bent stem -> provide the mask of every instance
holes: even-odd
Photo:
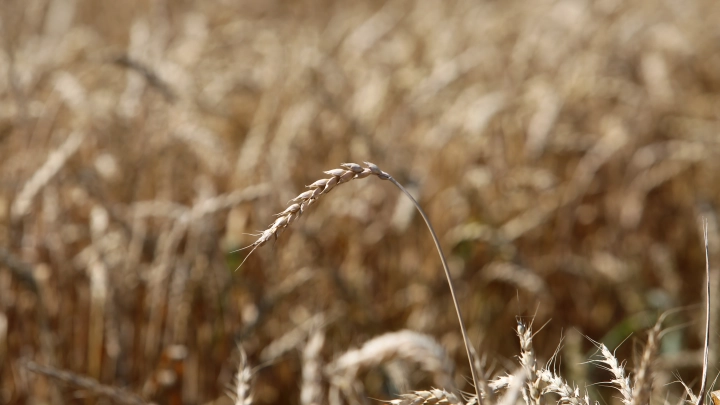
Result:
[[[428,217],[415,198],[397,181],[392,176],[388,175],[387,179],[402,191],[413,203],[425,222],[433,239],[436,249],[440,257],[451,294],[452,299],[458,319],[466,350],[470,366],[473,382],[478,400],[478,405],[483,405],[481,391],[481,387],[475,371],[473,353],[471,345],[463,319],[462,313],[457,299],[455,290],[447,262],[438,238],[432,226]]]
[[[704,219],[703,224],[703,230],[706,267],[706,314],[704,350],[703,363],[702,377],[700,391],[698,396],[697,405],[703,405],[704,401],[707,381],[708,364],[709,354],[710,323],[711,317],[711,307],[710,302],[711,298],[710,275],[709,255],[708,236],[708,226],[707,219]]]

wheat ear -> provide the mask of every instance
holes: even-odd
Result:
[[[648,334],[647,342],[641,358],[640,364],[635,373],[633,384],[632,400],[631,405],[644,405],[648,402],[652,392],[652,379],[650,373],[652,363],[656,359],[659,346],[659,342],[661,330],[661,326],[664,319],[664,315],[657,320],[655,325]]]
[[[458,319],[468,358],[474,386],[478,400],[478,404],[482,405],[482,397],[478,392],[481,386],[478,380],[469,339],[453,284],[447,261],[440,245],[439,240],[426,214],[414,197],[398,182],[389,174],[379,169],[377,165],[369,162],[364,162],[365,168],[355,163],[344,163],[339,166],[343,168],[334,169],[324,172],[331,177],[316,181],[308,186],[308,190],[289,201],[290,205],[281,213],[276,214],[277,218],[268,228],[261,233],[256,241],[243,249],[252,249],[247,257],[241,262],[240,267],[255,250],[272,239],[276,239],[285,229],[304,213],[305,209],[317,201],[322,195],[326,194],[338,185],[354,179],[360,179],[373,175],[382,180],[388,180],[401,190],[413,203],[425,222],[433,239],[436,248],[440,257]]]
[[[545,368],[539,372],[539,377],[546,385],[543,390],[543,394],[552,393],[559,395],[560,397],[558,404],[577,405],[591,405],[590,399],[587,393],[583,396],[577,386],[573,387],[558,375],[546,368]]]
[[[593,342],[600,351],[599,359],[593,361],[597,364],[612,373],[614,378],[610,382],[622,395],[622,402],[626,405],[632,404],[633,392],[629,378],[625,375],[624,364],[619,362],[615,356],[603,343]]]
[[[665,334],[662,330],[662,324],[668,316],[683,309],[681,308],[673,310],[667,311],[660,315],[653,328],[649,331],[646,345],[643,351],[639,365],[635,371],[632,386],[632,405],[643,405],[648,403],[653,389],[653,382],[651,376],[652,365],[657,358],[660,342]]]
[[[252,405],[253,401],[253,395],[251,387],[252,381],[252,371],[246,353],[242,347],[238,345],[240,356],[240,363],[236,374],[234,377],[233,386],[228,394],[233,401],[234,405]]]
[[[541,380],[538,376],[537,369],[535,352],[532,343],[533,336],[531,327],[527,327],[520,321],[518,321],[517,328],[517,334],[519,338],[521,349],[521,353],[519,360],[522,367],[526,374],[526,385],[522,389],[522,394],[526,403],[536,405],[541,405],[542,401],[540,389],[539,385]]]

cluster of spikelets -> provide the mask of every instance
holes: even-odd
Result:
[[[517,328],[520,350],[517,369],[513,372],[498,376],[486,382],[479,398],[475,395],[462,395],[454,388],[450,379],[448,388],[413,391],[387,402],[392,405],[433,405],[437,404],[458,405],[514,405],[520,403],[527,405],[540,405],[556,403],[563,405],[599,405],[600,401],[592,399],[586,390],[568,382],[553,369],[554,357],[544,366],[538,367],[532,341],[532,328],[519,321]],[[428,336],[409,331],[384,334],[369,341],[361,348],[348,351],[326,367],[324,373],[331,385],[327,403],[342,404],[338,394],[332,395],[334,389],[343,391],[343,385],[357,384],[357,369],[373,367],[390,360],[401,360],[418,364],[426,371],[434,371],[447,377],[452,370],[451,366],[440,367],[437,363],[450,361],[441,347]],[[603,343],[594,342],[597,348],[597,356],[589,361],[610,372],[610,379],[606,382],[619,391],[621,402],[626,405],[650,404],[651,382],[648,377],[652,360],[656,356],[661,320],[650,331],[641,361],[632,378],[626,373],[624,365]],[[304,394],[301,403],[305,405],[323,403],[321,384],[317,381],[309,381],[305,368],[314,367],[319,370],[317,358],[313,359],[304,358],[302,393],[314,391],[313,401]],[[247,405],[252,403],[249,387],[250,369],[245,361],[238,372],[238,387],[233,393],[244,393],[245,397],[233,395],[236,404]],[[684,384],[688,402],[697,405],[700,397]],[[312,352],[317,351],[317,337],[311,337],[307,346]],[[720,391],[709,394],[716,405],[720,402]],[[477,370],[478,374],[484,376],[485,370]],[[351,404],[353,398],[345,397]]]
[[[587,391],[581,391],[577,385],[571,385],[554,370],[549,367],[552,362],[542,368],[538,368],[532,342],[532,329],[519,321],[517,329],[517,333],[520,343],[519,368],[515,374],[498,377],[489,384],[494,391],[503,390],[511,391],[513,387],[520,392],[526,405],[540,405],[550,400],[560,404],[581,405],[591,405],[599,403],[591,400]],[[623,366],[606,346],[600,343],[595,343],[598,349],[599,355],[593,362],[610,371],[613,377],[609,382],[622,393],[622,402],[626,404],[637,403],[645,403],[639,396],[645,393],[640,390],[633,390],[633,386],[642,385],[642,382],[633,384],[626,374]],[[645,349],[653,349],[649,347]]]
[[[259,237],[255,242],[244,249],[250,248],[251,250],[249,257],[255,249],[262,246],[272,239],[276,239],[281,235],[283,231],[303,214],[307,208],[316,202],[323,195],[328,193],[337,186],[355,179],[361,179],[373,175],[377,176],[379,179],[386,180],[391,178],[388,174],[379,169],[375,164],[368,162],[364,162],[366,167],[360,165],[355,163],[342,163],[340,168],[325,171],[330,177],[318,180],[307,186],[308,190],[300,194],[288,202],[290,205],[283,211],[275,215],[277,219],[265,230],[258,235]]]
[[[599,401],[591,399],[587,391],[569,383],[552,368],[553,358],[546,366],[538,367],[532,343],[532,329],[519,321],[517,329],[520,346],[517,370],[484,381],[480,399],[475,395],[462,395],[452,384],[453,365],[443,348],[431,337],[413,331],[403,331],[384,334],[368,341],[360,348],[347,351],[324,367],[318,355],[325,339],[320,328],[308,337],[303,354],[303,363],[300,404],[307,405],[352,403],[363,398],[353,398],[351,386],[357,385],[359,372],[393,360],[416,364],[425,371],[435,375],[435,382],[446,385],[441,389],[412,391],[387,402],[392,405],[514,405],[521,403],[528,405],[558,404],[565,405],[600,405]],[[641,361],[632,378],[626,373],[624,366],[604,344],[596,343],[598,356],[590,361],[610,372],[609,384],[619,391],[622,403],[628,405],[650,404],[651,381],[648,377],[652,360],[656,356],[661,320],[650,331]],[[92,379],[30,362],[25,365],[30,370],[112,399],[118,403],[140,405],[148,403],[134,394],[122,389],[105,386]],[[244,351],[240,348],[240,361],[233,384],[228,393],[236,405],[250,405],[254,403],[252,386],[253,370]],[[697,405],[700,397],[685,386],[688,402]],[[710,394],[714,405],[720,405],[720,390]],[[326,397],[323,381],[330,383]],[[479,375],[486,376],[481,368]]]

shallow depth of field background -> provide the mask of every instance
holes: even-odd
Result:
[[[247,252],[229,253],[255,240],[246,234],[264,229],[286,202],[339,163],[372,161],[411,189],[430,216],[448,253],[471,339],[496,372],[511,371],[518,348],[514,332],[516,315],[545,327],[534,339],[539,358],[547,360],[563,338],[558,367],[564,377],[581,385],[610,380],[610,374],[584,362],[594,351],[589,338],[606,343],[632,369],[644,344],[645,332],[664,310],[686,307],[668,318],[660,357],[655,365],[657,400],[676,399],[681,385],[664,386],[679,376],[697,389],[700,369],[704,262],[699,217],[709,219],[711,263],[720,264],[720,136],[720,3],[714,0],[676,1],[563,0],[221,1],[4,0],[0,10],[0,404],[108,403],[24,369],[26,359],[95,378],[106,385],[123,387],[161,404],[229,403],[224,392],[238,366],[238,341],[256,367],[255,399],[259,404],[298,404],[301,355],[309,331],[323,324],[328,338],[322,352],[325,362],[379,334],[407,328],[434,336],[457,362],[457,382],[468,391],[469,370],[442,269],[422,220],[394,186],[374,178],[352,181],[324,197],[274,243],[260,248],[235,272]],[[387,373],[380,367],[362,375],[369,396],[388,400]],[[718,306],[713,321],[710,376],[719,372]],[[429,388],[433,379],[414,371],[410,388]],[[589,388],[610,403],[619,403],[617,392]]]

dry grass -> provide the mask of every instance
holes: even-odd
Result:
[[[463,402],[453,394],[443,390],[434,389],[427,391],[416,391],[412,393],[402,395],[402,399],[397,399],[390,401],[391,404],[396,405],[422,405],[426,404],[429,405],[438,404],[459,405]]]
[[[148,403],[134,393],[116,387],[106,386],[93,379],[67,371],[61,370],[46,366],[43,366],[31,361],[27,361],[22,365],[28,370],[38,374],[43,375],[70,385],[77,388],[86,390],[95,395],[107,397],[116,403],[130,405],[144,405]]]
[[[653,378],[651,374],[654,367],[654,363],[657,358],[659,349],[659,341],[661,337],[661,326],[665,316],[661,316],[658,320],[655,325],[648,333],[647,341],[642,353],[634,378],[633,385],[635,388],[632,393],[632,405],[638,405],[647,403],[650,399],[653,387]]]
[[[567,0],[484,2],[472,0],[305,1],[127,1],[115,4],[85,0],[6,0],[0,16],[0,404],[104,402],[91,388],[68,385],[25,370],[28,361],[102,387],[119,387],[148,402],[191,405],[227,401],[225,391],[237,375],[236,342],[241,342],[254,366],[253,402],[261,404],[301,404],[303,366],[312,380],[340,354],[384,334],[409,329],[435,340],[457,367],[451,384],[472,392],[463,341],[431,242],[414,208],[384,181],[349,182],[318,202],[311,216],[286,213],[260,238],[270,242],[249,256],[231,251],[254,242],[251,236],[323,171],[341,161],[373,161],[405,185],[428,212],[445,250],[470,338],[487,361],[486,380],[504,370],[527,379],[496,398],[485,388],[489,405],[522,398],[590,405],[590,399],[618,405],[628,397],[602,386],[583,384],[619,379],[593,367],[561,363],[553,371],[542,367],[563,333],[570,329],[606,346],[627,371],[633,404],[677,402],[683,393],[674,372],[698,394],[702,376],[705,312],[698,307],[704,278],[697,217],[709,217],[710,263],[720,263],[717,225],[719,154],[718,132],[720,3],[711,0],[634,2]],[[337,405],[374,398],[391,400],[410,391],[433,392],[433,375],[402,359],[358,371],[351,393],[343,392],[322,372],[322,401]],[[520,353],[512,333],[516,316],[536,315],[536,325],[552,320],[533,340],[534,375],[509,360]],[[708,385],[719,360],[717,326],[720,300],[714,296],[708,357]],[[632,352],[643,335],[667,309],[688,307],[667,317],[644,351]],[[325,344],[304,361],[303,352],[322,317]],[[573,358],[588,359],[595,347],[588,338],[572,346]],[[712,293],[718,291],[718,269],[711,267]],[[275,236],[291,219],[295,221],[276,243]]]
[[[320,353],[324,343],[325,337],[322,330],[316,330],[308,340],[303,351],[302,382],[300,397],[300,401],[301,405],[318,405],[325,402],[323,392],[323,380]]]
[[[326,372],[332,384],[337,386],[347,393],[351,391],[352,386],[358,379],[358,375],[361,370],[380,366],[394,359],[417,365],[422,370],[433,375],[434,383],[451,393],[457,391],[454,381],[454,372],[455,366],[452,360],[448,358],[444,348],[430,337],[419,334],[415,332],[405,330],[403,331],[384,334],[368,341],[360,349],[350,350],[344,353],[327,367]]]

